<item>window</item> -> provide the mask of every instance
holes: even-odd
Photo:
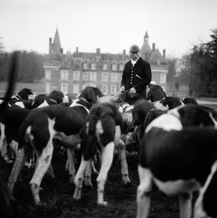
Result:
[[[79,92],[79,84],[73,84],[73,94],[78,94]]]
[[[68,84],[64,83],[62,83],[61,86],[61,91],[65,94],[69,93],[68,92]]]
[[[48,93],[50,93],[51,92],[50,83],[46,83],[46,88],[45,92]]]
[[[97,77],[96,72],[90,72],[90,81],[97,81]]]
[[[118,75],[118,79],[117,77],[119,84],[121,82],[122,78],[122,74],[119,73]]]
[[[109,94],[108,93],[108,85],[102,85],[102,93],[105,95]]]
[[[79,81],[80,79],[80,72],[78,71],[74,71],[73,74],[73,80],[75,81]]]
[[[117,74],[115,73],[111,73],[111,82],[117,82]]]
[[[110,94],[114,95],[115,94],[117,93],[117,86],[115,85],[111,85],[110,90]]]
[[[108,77],[108,73],[102,73],[102,80],[103,82],[107,82],[109,80]]]
[[[46,70],[45,73],[45,79],[50,80],[51,78],[51,70]]]
[[[119,70],[122,71],[124,70],[124,65],[122,64],[119,65]]]
[[[88,69],[88,64],[87,63],[83,63],[83,69]]]
[[[95,63],[91,63],[91,70],[95,70],[96,68],[96,64]]]
[[[61,70],[61,74],[60,79],[63,80],[68,80],[68,70]]]
[[[102,68],[103,70],[107,70],[108,69],[108,65],[107,64],[103,64]]]
[[[115,71],[117,70],[117,65],[116,64],[112,64],[112,70]]]
[[[89,76],[88,72],[82,72],[82,80],[84,81],[88,81],[89,80]]]
[[[166,83],[166,74],[160,74],[160,83]]]

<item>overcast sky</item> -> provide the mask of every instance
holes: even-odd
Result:
[[[0,41],[4,46],[6,51],[11,51],[17,49],[31,51],[35,51],[39,53],[48,53],[49,37],[53,38],[57,27],[58,28],[61,44],[64,52],[69,51],[74,52],[77,46],[81,52],[95,52],[96,48],[100,48],[102,53],[122,53],[124,49],[128,52],[131,44],[137,44],[142,47],[144,39],[145,32],[148,31],[150,47],[154,42],[161,53],[165,48],[167,55],[179,57],[188,52],[192,45],[210,41],[211,30],[217,28],[217,0],[0,0]]]

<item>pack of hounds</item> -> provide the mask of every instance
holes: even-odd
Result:
[[[125,102],[116,101],[113,97],[103,95],[99,88],[88,86],[83,89],[75,99],[70,98],[60,91],[54,90],[48,95],[35,93],[30,88],[25,88],[13,95],[14,76],[16,69],[16,55],[14,55],[11,65],[8,89],[5,97],[1,98],[0,108],[1,112],[0,121],[0,149],[2,158],[7,162],[13,161],[13,165],[7,184],[0,179],[0,190],[3,194],[6,204],[11,210],[10,217],[18,217],[17,204],[19,204],[19,197],[14,197],[12,193],[24,165],[35,168],[30,184],[32,194],[35,205],[42,205],[46,203],[41,201],[39,193],[44,175],[50,172],[53,177],[52,157],[59,143],[65,150],[67,158],[66,165],[69,175],[69,183],[73,183],[75,187],[73,198],[78,199],[82,198],[82,185],[92,186],[91,177],[91,172],[97,172],[97,204],[105,206],[109,203],[104,200],[105,184],[112,164],[115,150],[119,154],[121,165],[121,171],[123,186],[135,182],[130,180],[127,161],[128,146],[134,143],[138,157],[138,172],[140,184],[137,189],[136,198],[137,207],[136,218],[147,218],[149,213],[151,191],[154,184],[165,194],[179,197],[180,213],[180,218],[188,218],[217,217],[217,210],[215,206],[216,193],[217,161],[217,113],[214,109],[198,104],[195,98],[186,98],[182,100],[173,96],[167,96],[160,86],[154,84],[150,85],[147,99],[140,100],[133,105],[129,105]],[[77,148],[80,152],[81,156],[79,167],[77,171],[75,165]],[[96,155],[101,165],[98,173],[95,168]],[[192,196],[197,191],[197,199],[193,201]],[[13,151],[10,157],[9,150]]]

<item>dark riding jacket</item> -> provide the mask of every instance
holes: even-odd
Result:
[[[133,87],[135,88],[136,92],[136,94],[133,101],[136,102],[134,101],[144,98],[145,100],[146,96],[146,87],[150,82],[152,78],[151,68],[149,63],[144,60],[140,57],[139,58],[134,66],[132,65],[131,61],[128,61],[125,65],[122,77],[121,86],[125,86],[125,90],[129,90]]]

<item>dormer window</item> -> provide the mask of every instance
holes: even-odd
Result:
[[[96,64],[95,63],[91,63],[91,70],[95,70],[96,68]]]
[[[87,63],[83,63],[83,69],[87,70],[88,68],[88,64]]]
[[[107,70],[108,69],[108,65],[107,64],[103,64],[102,68],[103,70]]]

